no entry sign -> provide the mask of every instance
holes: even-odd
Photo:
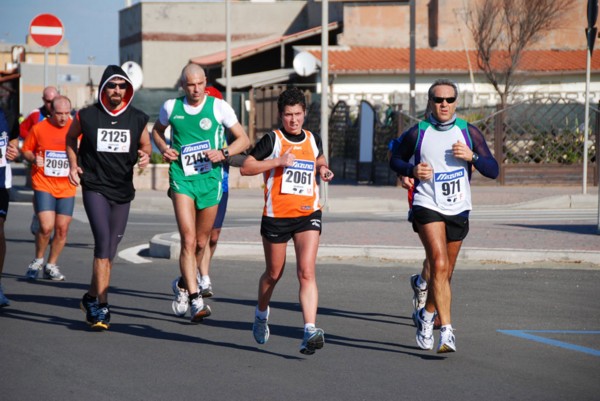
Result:
[[[59,18],[51,14],[40,14],[31,21],[30,28],[30,34],[35,43],[43,47],[52,47],[58,44],[62,40],[64,33],[63,25]]]

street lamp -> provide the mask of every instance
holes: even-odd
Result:
[[[92,69],[92,66],[95,60],[95,56],[88,56],[89,65],[88,68],[88,84],[90,93],[89,95],[90,103],[91,105],[94,101],[94,86],[91,73]]]

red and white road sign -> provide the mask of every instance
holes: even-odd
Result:
[[[52,47],[60,43],[64,35],[64,28],[60,19],[51,14],[40,14],[31,21],[29,31],[32,38],[37,44],[43,47]]]

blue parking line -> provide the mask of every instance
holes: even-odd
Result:
[[[569,343],[539,336],[530,333],[561,334],[574,334],[581,335],[585,334],[600,335],[600,331],[585,331],[563,330],[497,330],[498,332],[534,341],[553,346],[564,348],[570,350],[581,352],[594,356],[600,357],[600,350],[598,350]]]

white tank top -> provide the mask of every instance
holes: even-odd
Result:
[[[458,141],[466,144],[465,133],[456,125],[447,131],[438,131],[430,123],[421,123],[425,128],[422,134],[422,138],[417,150],[420,161],[428,163],[433,169],[434,174],[432,179],[420,181],[415,192],[413,205],[422,206],[446,215],[457,215],[464,211],[472,209],[470,185],[468,175],[468,163],[461,159],[455,158],[452,153],[452,145]]]

